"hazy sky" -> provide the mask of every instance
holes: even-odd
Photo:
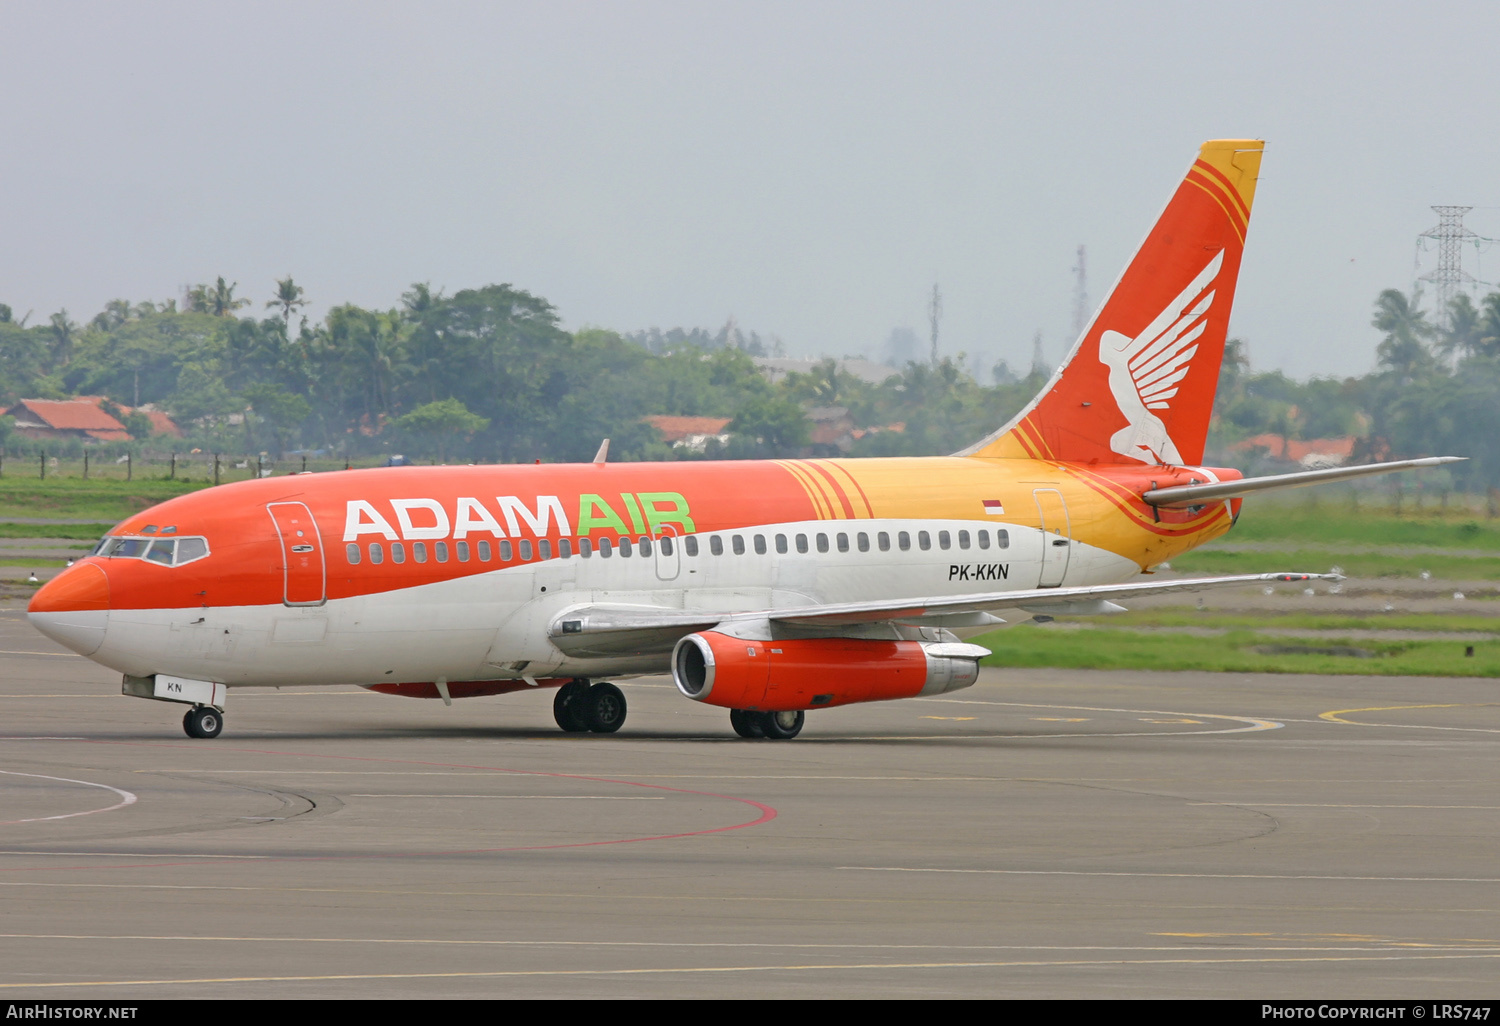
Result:
[[[1300,375],[1362,373],[1373,364],[1372,301],[1381,287],[1411,287],[1415,236],[1436,221],[1429,204],[1471,203],[1470,228],[1500,237],[1500,4],[782,3],[84,3],[0,1],[0,300],[40,318],[62,307],[85,320],[111,298],[164,299],[221,273],[260,305],[288,271],[307,288],[316,316],[340,301],[390,307],[413,280],[453,290],[504,280],[556,303],[569,327],[719,326],[732,314],[744,328],[780,335],[791,354],[877,352],[897,325],[925,332],[925,300],[934,280],[945,293],[944,349],[1026,364],[1038,328],[1054,362],[1070,340],[1074,249],[1087,244],[1092,298],[1100,300],[1206,137],[1261,137],[1268,140],[1232,329],[1247,339],[1255,366]],[[1467,269],[1500,280],[1500,247]]]

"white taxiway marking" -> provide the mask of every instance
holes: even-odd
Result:
[[[493,794],[417,794],[353,793],[347,797],[374,798],[415,798],[464,799],[468,798],[487,799],[531,799],[554,800],[622,800],[626,801],[649,800],[665,800],[665,796],[612,796],[590,795],[515,795]]]
[[[35,817],[10,821],[0,821],[0,825],[14,825],[26,823],[58,820],[111,811],[133,804],[138,800],[135,794],[112,786],[99,783],[39,774],[0,770],[0,774],[69,783],[108,790],[120,796],[121,800],[113,805],[77,812],[41,817]]]
[[[1367,882],[1495,883],[1500,883],[1500,877],[1377,876],[1314,874],[1189,873],[1110,871],[1026,870],[876,866],[838,866],[838,870],[851,871],[970,874],[983,875],[1156,878],[1165,879],[1200,879],[1301,880]]]

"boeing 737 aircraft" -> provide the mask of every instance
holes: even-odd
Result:
[[[1149,576],[1155,566],[1229,531],[1245,494],[1446,462],[1446,457],[1244,480],[1238,471],[1200,466],[1263,147],[1261,141],[1208,141],[1098,312],[1043,392],[1009,424],[952,457],[608,464],[606,442],[593,464],[388,468],[277,477],[211,488],[171,500],[119,523],[92,553],[39,590],[28,618],[46,636],[123,675],[124,694],[185,704],[189,736],[218,736],[229,688],[339,683],[395,695],[444,700],[548,687],[561,729],[610,733],[626,720],[625,696],[604,678],[670,671],[684,697],[727,708],[741,737],[794,738],[810,709],[947,692],[974,684],[985,649],[961,640],[1009,621],[1056,613],[1107,613],[1132,596],[1311,576],[1277,573],[1168,581]]]

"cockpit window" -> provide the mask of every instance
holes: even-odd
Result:
[[[179,566],[206,557],[209,553],[206,539],[199,537],[165,538],[123,537],[105,537],[94,551],[94,555],[110,558],[131,558],[144,559],[165,566]]]

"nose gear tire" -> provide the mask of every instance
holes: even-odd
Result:
[[[201,706],[190,708],[184,716],[183,725],[188,737],[198,739],[211,739],[219,736],[223,727],[222,714],[212,707]]]

